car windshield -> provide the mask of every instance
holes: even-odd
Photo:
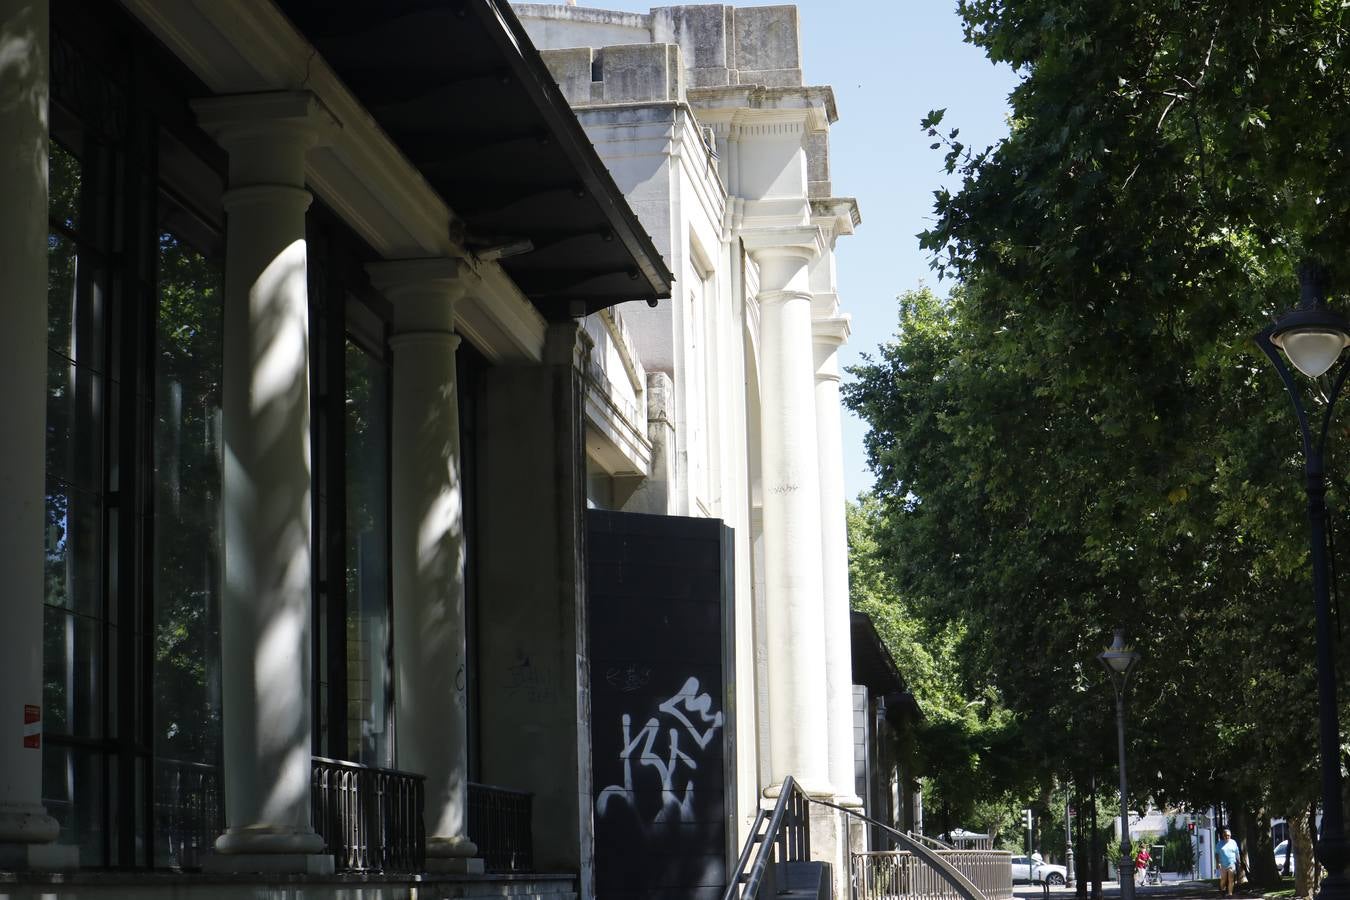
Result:
[[[1277,855],[1283,854],[1287,852],[1288,844],[1289,843],[1286,839],[1276,846],[1274,852]]]

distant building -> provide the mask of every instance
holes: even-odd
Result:
[[[835,244],[861,221],[854,199],[835,196],[830,178],[829,129],[837,117],[833,91],[804,78],[798,13],[794,6],[738,7],[722,4],[658,7],[640,15],[575,6],[515,4],[517,14],[599,153],[676,277],[673,301],[650,309],[631,305],[614,312],[645,375],[646,423],[653,463],[649,478],[636,482],[629,467],[593,469],[591,503],[618,511],[721,519],[732,531],[734,590],[729,594],[734,640],[734,807],[733,847],[738,847],[762,799],[792,774],[811,794],[860,808],[854,786],[853,705],[837,350],[850,332],[837,290]],[[836,817],[830,838],[818,831],[812,852],[834,862],[841,889],[848,869],[846,832]],[[634,849],[619,851],[608,869],[601,840],[597,868],[611,890],[628,890],[641,873],[622,868]],[[597,771],[624,746],[597,739],[594,749]],[[616,365],[605,375],[612,385],[637,380]],[[597,809],[597,840],[610,813]]]

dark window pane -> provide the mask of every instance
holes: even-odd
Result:
[[[74,242],[58,233],[50,233],[48,240],[48,344],[51,349],[69,358],[74,357],[74,316],[76,305],[76,288],[78,257]]]
[[[87,866],[106,865],[103,828],[105,798],[103,793],[105,756],[100,752],[46,743],[43,752],[43,803],[47,811],[61,825],[57,843],[79,847],[80,865]]]
[[[77,232],[80,226],[79,216],[82,173],[79,160],[57,142],[49,142],[49,214],[51,219]]]
[[[374,765],[388,765],[387,702],[391,685],[388,661],[389,637],[388,548],[388,404],[386,367],[349,341],[346,348],[345,428],[347,653],[348,754],[351,759]]]
[[[48,605],[72,610],[87,616],[99,616],[102,611],[101,577],[102,571],[102,510],[98,495],[72,489],[58,479],[49,479],[47,490],[45,565],[46,569],[45,601]]]
[[[89,369],[71,363],[55,352],[49,352],[48,358],[47,439],[46,457],[49,476],[60,479],[84,490],[99,492],[102,488],[102,449],[104,445],[102,426],[102,377]]]
[[[221,445],[220,441],[222,274],[217,264],[174,234],[166,232],[159,237],[154,430],[155,496],[154,553],[154,752],[163,767],[176,762],[214,765],[219,761],[220,707],[219,625],[221,565]],[[160,832],[157,820],[156,853],[180,858],[180,838]]]
[[[100,678],[102,655],[102,626],[97,620],[68,613],[58,608],[48,607],[44,609],[44,729],[50,733],[94,737],[102,737],[103,725]]]

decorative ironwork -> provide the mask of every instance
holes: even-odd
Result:
[[[490,872],[533,871],[532,836],[532,794],[479,784],[469,783],[468,788],[468,837],[477,845],[479,857],[484,860],[485,869]]]
[[[200,866],[202,858],[225,828],[224,807],[221,792],[221,774],[218,766],[156,757],[153,764],[154,795],[153,799],[154,833],[167,844],[162,849],[165,858],[156,862],[175,868],[194,868]]]
[[[424,776],[323,758],[314,757],[312,761],[312,815],[315,829],[325,840],[325,852],[333,854],[336,872],[421,872],[425,867]]]
[[[913,853],[897,850],[852,853],[852,879],[858,900],[908,900],[913,897],[928,900],[961,900],[961,895],[933,868]],[[937,854],[963,874],[989,900],[1011,900],[1013,893],[1010,853],[988,850],[937,850]]]

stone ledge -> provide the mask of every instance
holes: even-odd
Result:
[[[308,875],[295,873],[251,874],[101,871],[85,870],[65,873],[0,872],[0,898],[7,900],[110,900],[132,897],[142,900],[224,900],[247,896],[256,900],[462,900],[495,900],[500,897],[515,900],[576,900],[575,875],[522,873],[474,876],[437,873]]]
[[[500,883],[505,884],[527,882],[551,883],[575,881],[575,875],[563,873],[492,873],[477,875],[446,873],[385,874],[371,873],[343,873],[324,875],[293,873],[272,873],[263,878],[251,873],[208,873],[165,871],[86,870],[58,872],[43,871],[23,872],[0,871],[0,885],[26,884],[59,886],[116,885],[142,884],[147,885],[242,884],[259,882],[294,884],[322,884],[463,883]]]

